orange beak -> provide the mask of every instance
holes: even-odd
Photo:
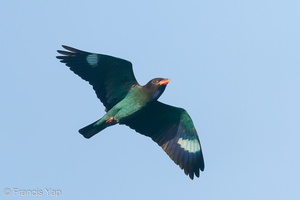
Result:
[[[167,84],[172,80],[168,79],[164,79],[159,82],[157,83],[160,85],[166,85]]]

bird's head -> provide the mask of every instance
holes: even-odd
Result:
[[[144,86],[145,91],[150,97],[153,100],[157,100],[161,95],[164,91],[167,85],[170,81],[170,79],[162,78],[155,78],[151,80]]]

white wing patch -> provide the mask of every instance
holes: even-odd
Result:
[[[91,54],[89,55],[88,55],[86,59],[89,64],[93,66],[97,65],[99,60],[99,58],[97,54]]]
[[[180,147],[187,151],[191,153],[194,153],[200,151],[200,147],[199,143],[197,139],[191,140],[185,140],[181,138],[180,137],[177,143],[181,146]]]

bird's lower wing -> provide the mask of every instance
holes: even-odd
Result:
[[[140,133],[151,138],[168,154],[171,159],[183,169],[186,175],[193,179],[195,174],[199,178],[199,170],[204,171],[204,161],[201,147],[198,135],[191,119],[187,112],[183,109],[164,104],[157,101],[149,103],[149,104],[130,118],[126,119],[120,123],[126,125]]]

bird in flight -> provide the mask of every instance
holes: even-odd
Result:
[[[163,78],[155,78],[149,81],[146,85],[142,86],[138,83],[134,75],[131,62],[126,60],[106,55],[87,52],[63,45],[64,50],[57,50],[61,55],[56,57],[62,62],[66,64],[73,72],[91,84],[97,96],[104,105],[106,109],[106,113],[102,118],[87,126],[78,131],[86,138],[90,138],[107,127],[117,124],[123,124],[128,126],[141,134],[149,137],[160,146],[177,165],[192,179],[196,176],[199,177],[200,171],[204,171],[204,161],[199,138],[191,118],[184,109],[172,106],[159,102],[158,99],[164,91],[171,79]]]

